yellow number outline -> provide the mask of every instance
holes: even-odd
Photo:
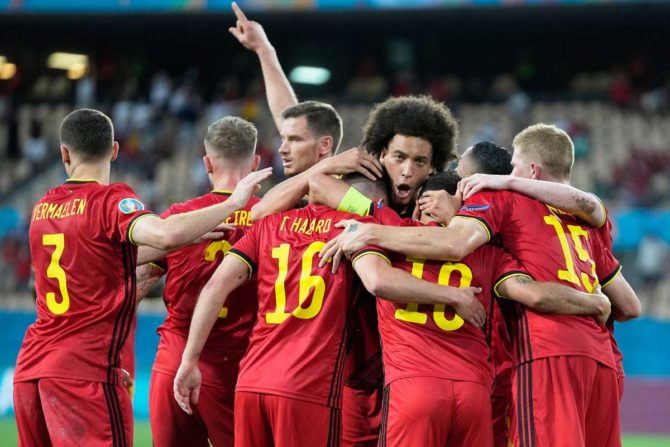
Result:
[[[65,242],[63,233],[56,234],[42,234],[42,244],[45,246],[54,246],[55,248],[51,256],[50,264],[47,269],[47,277],[57,280],[62,301],[57,301],[55,292],[47,292],[46,297],[47,308],[56,315],[63,315],[70,307],[70,300],[68,291],[66,274],[60,263],[61,258],[64,250]]]
[[[458,271],[461,275],[459,283],[459,288],[470,287],[473,276],[471,269],[467,265],[460,263],[445,263],[441,266],[438,278],[437,283],[441,285],[449,285],[451,275],[454,271]],[[459,315],[455,313],[453,319],[446,319],[445,314],[446,306],[443,304],[435,304],[433,310],[433,319],[436,325],[441,329],[448,332],[457,330],[464,325],[464,320]],[[399,320],[422,325],[426,324],[428,316],[423,312],[418,312],[418,303],[408,303],[405,309],[397,309],[395,313],[395,318]],[[409,257],[406,259],[412,263],[412,270],[411,274],[419,279],[423,279],[423,269],[425,260]]]
[[[557,216],[552,214],[544,217],[544,222],[553,227],[558,237],[565,260],[566,270],[559,269],[557,273],[559,279],[571,282],[579,287],[583,287],[587,292],[592,293],[598,284],[595,262],[591,258],[589,254],[584,248],[581,239],[588,240],[588,234],[581,226],[573,225],[567,225],[572,240],[579,260],[583,262],[587,262],[591,264],[591,274],[593,281],[590,280],[588,274],[582,271],[579,277],[575,271],[573,255],[563,226],[560,220]]]
[[[211,241],[207,246],[204,253],[204,260],[208,262],[212,262],[216,260],[216,255],[221,251],[224,255],[232,248],[232,244],[226,240],[219,240],[215,241]],[[221,309],[218,314],[218,318],[226,319],[228,315],[228,308],[224,306]]]
[[[325,246],[325,242],[317,241],[309,245],[302,255],[301,272],[299,283],[299,289],[298,306],[291,312],[286,311],[287,304],[285,282],[287,275],[290,250],[290,245],[286,243],[272,249],[272,258],[278,260],[278,275],[275,282],[275,294],[276,306],[274,311],[266,314],[266,322],[270,324],[281,324],[292,315],[301,319],[311,319],[317,316],[322,307],[325,294],[325,279],[319,275],[312,275],[313,258]],[[306,309],[303,305],[311,294],[312,298],[310,305]]]

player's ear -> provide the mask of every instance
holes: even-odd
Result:
[[[64,165],[68,165],[71,163],[70,154],[68,148],[64,145],[60,144],[60,151],[62,159]]]
[[[322,158],[329,156],[333,151],[333,140],[332,136],[324,136],[319,139],[319,157]]]
[[[119,144],[116,140],[115,142],[114,140],[112,148],[112,152],[111,156],[110,161],[113,161],[117,159],[119,150]]]
[[[210,158],[208,157],[210,156],[205,155],[202,159],[207,174],[212,174],[213,172],[213,166]]]
[[[384,165],[385,167],[384,162],[385,158],[388,152],[388,150],[385,146],[380,153],[379,158],[379,160],[383,167]]]
[[[541,173],[541,166],[533,162],[530,163],[531,177],[533,179],[540,179]]]
[[[251,170],[252,171],[256,171],[258,168],[260,164],[261,159],[260,155],[254,155],[252,159]]]

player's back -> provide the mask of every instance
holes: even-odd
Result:
[[[223,240],[209,240],[186,246],[169,253],[159,265],[168,271],[163,296],[167,311],[166,319],[158,329],[161,339],[153,368],[164,373],[175,374],[179,366],[187,337],[194,309],[201,291],[221,262],[225,253],[251,228],[250,208],[260,200],[252,196],[247,204],[228,218],[225,223],[236,225],[235,230],[226,234]],[[204,368],[211,367],[211,371],[203,372],[204,384],[226,377],[215,370],[223,365],[228,368],[234,368],[229,363],[242,356],[248,345],[250,332],[256,318],[257,306],[256,281],[248,281],[231,293],[214,326],[201,355],[201,362]],[[186,202],[173,205],[161,215],[163,217],[201,209],[227,200],[231,192],[216,190]]]
[[[135,283],[136,247],[129,238],[135,220],[148,213],[129,186],[121,183],[105,185],[92,181],[71,181],[49,191],[34,207],[30,228],[30,245],[35,277],[37,321],[28,328],[17,362],[15,381],[47,377],[57,377],[116,383],[121,351],[133,321],[136,306]]]
[[[317,255],[326,242],[341,231],[333,226],[341,219],[361,218],[348,213],[338,212],[326,207],[310,205],[304,208],[268,216],[253,227],[244,238],[228,252],[242,259],[257,275],[259,308],[257,321],[253,329],[249,348],[241,364],[237,390],[281,395],[333,407],[341,406],[341,388],[345,355],[345,342],[351,321],[353,280],[351,264],[343,263],[334,275],[329,265],[319,269]]]
[[[386,384],[402,378],[423,376],[478,383],[490,389],[493,378],[493,369],[490,361],[489,334],[493,308],[492,290],[497,283],[510,276],[522,274],[516,261],[502,249],[486,244],[459,262],[447,262],[408,257],[395,254],[391,257],[393,265],[427,281],[455,287],[481,287],[483,292],[476,296],[487,311],[487,324],[483,330],[465,322],[452,308],[443,304],[439,305],[400,304],[381,299],[377,301],[383,350]]]
[[[507,191],[484,191],[471,196],[459,212],[457,216],[477,219],[484,226],[491,237],[499,236],[504,247],[520,261],[523,267],[535,280],[558,282],[582,291],[591,292],[598,284],[588,232],[583,228],[580,221],[571,215],[550,207],[534,199],[518,193]],[[608,332],[591,317],[548,314],[534,311],[524,306],[518,305],[514,316],[515,354],[516,363],[529,361],[538,358],[561,355],[585,355],[608,366],[615,367]]]

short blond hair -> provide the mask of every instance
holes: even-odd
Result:
[[[540,164],[554,177],[565,178],[569,178],[574,161],[574,145],[568,134],[563,130],[553,125],[540,123],[528,127],[516,135],[513,141],[514,150],[519,152],[522,157],[526,160],[536,162]]]
[[[216,121],[210,124],[204,139],[206,145],[220,156],[230,160],[242,160],[254,155],[256,147],[257,137],[257,129],[253,124],[239,117],[227,116]]]

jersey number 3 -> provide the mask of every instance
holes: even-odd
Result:
[[[58,301],[54,292],[46,292],[46,300],[47,308],[54,314],[59,315],[63,314],[70,308],[70,302],[65,271],[63,269],[60,264],[60,260],[65,246],[64,235],[62,232],[57,234],[44,234],[42,237],[42,244],[45,246],[54,246],[55,248],[51,256],[51,260],[47,272],[47,277],[52,278],[57,280],[61,297],[61,301]]]

